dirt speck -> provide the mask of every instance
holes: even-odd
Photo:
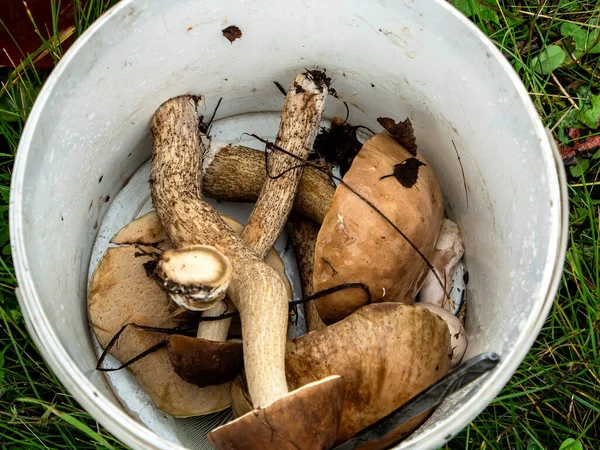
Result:
[[[374,83],[370,83],[371,87],[373,87],[374,89],[375,85]]]
[[[98,181],[98,183],[101,183],[103,179],[103,175],[101,175]]]
[[[300,94],[304,92],[305,92],[305,90],[300,84],[295,81],[293,86],[295,90],[296,94]]]
[[[188,32],[192,30],[193,28],[193,26],[189,26],[187,29]]]
[[[109,202],[111,198],[110,195],[108,195],[104,198],[104,202],[107,203]]]
[[[88,208],[88,211],[91,210],[91,209],[93,205],[93,200],[91,200]]]
[[[332,86],[332,82],[331,77],[326,76],[326,70],[325,68],[322,70],[317,69],[313,70],[308,70],[305,72],[305,76],[314,82],[317,86],[321,93],[324,88],[328,89],[329,94],[338,99],[338,95],[336,91]]]
[[[232,43],[237,39],[241,39],[242,35],[242,33],[240,29],[236,26],[232,25],[222,30],[222,35]]]

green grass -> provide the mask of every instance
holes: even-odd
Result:
[[[541,449],[576,448],[598,449],[600,440],[600,299],[600,152],[588,151],[568,161],[570,177],[570,243],[560,289],[551,312],[534,346],[507,386],[484,412],[444,448],[453,449]],[[42,360],[27,334],[14,294],[16,282],[11,262],[7,219],[10,175],[20,135],[31,106],[49,70],[32,69],[33,55],[15,70],[0,70],[0,238],[0,449],[57,449],[124,448],[85,413],[61,386]],[[544,123],[552,129],[561,144],[572,145],[599,134],[600,96],[599,48],[594,48],[600,41],[600,3],[584,1],[451,0],[496,43],[521,77]],[[76,0],[76,25],[73,32],[76,37],[115,1],[89,0],[85,7]],[[43,28],[39,33],[47,37],[36,54],[47,51],[56,62],[64,52],[56,29],[49,38]],[[570,137],[568,132],[574,128],[580,129],[581,137]]]

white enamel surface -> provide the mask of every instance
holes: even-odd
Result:
[[[496,351],[503,357],[498,369],[444,403],[427,423],[397,448],[434,448],[451,438],[488,404],[514,372],[532,344],[551,305],[561,271],[565,242],[565,190],[559,183],[563,167],[556,165],[550,142],[520,81],[502,56],[477,29],[442,0],[352,1],[292,0],[283,3],[264,0],[123,0],[73,45],[47,81],[26,123],[14,170],[10,213],[13,254],[21,290],[19,294],[27,325],[47,361],[76,399],[114,434],[135,449],[181,448],[128,416],[95,368],[96,356],[88,330],[85,298],[91,251],[110,203],[135,171],[150,157],[149,121],[156,108],[169,97],[187,92],[206,95],[206,116],[211,113],[219,97],[224,97],[217,118],[262,111],[280,112],[283,98],[272,82],[276,80],[285,86],[305,67],[326,67],[341,97],[349,103],[352,121],[379,130],[376,117],[412,118],[420,148],[438,174],[450,217],[462,227],[466,250],[465,263],[469,271],[469,307],[466,327],[470,342],[466,358],[485,351]],[[232,44],[221,35],[221,29],[233,24],[239,26],[244,36]],[[341,102],[328,98],[325,117],[345,114]],[[454,144],[464,167],[467,196]]]

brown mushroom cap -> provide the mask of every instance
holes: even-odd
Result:
[[[437,315],[446,322],[451,338],[452,353],[451,368],[457,366],[461,361],[467,349],[467,341],[466,332],[460,320],[454,315],[446,309],[430,303],[422,302],[418,302],[414,305],[426,309]]]
[[[286,357],[286,374],[289,388],[293,389],[320,378],[335,374],[343,377],[346,391],[341,426],[335,443],[342,443],[367,426],[386,416],[447,373],[450,366],[450,337],[446,323],[434,314],[419,307],[386,302],[365,306],[343,320],[318,331],[312,332],[288,343]]]
[[[207,435],[209,440],[217,449],[246,449],[250,448],[265,449],[270,448],[284,450],[305,450],[328,449],[333,445],[337,433],[344,395],[344,380],[339,376],[332,376],[303,386],[284,397],[265,407],[254,410],[231,422],[214,430]]]
[[[147,276],[143,263],[152,260],[149,256],[135,256],[138,250],[135,246],[109,248],[102,258],[93,274],[88,295],[88,309],[91,326],[101,346],[105,348],[110,340],[126,323],[165,328],[174,328],[177,324],[172,318],[177,308],[158,284]],[[223,410],[230,405],[230,385],[226,383],[206,388],[200,388],[184,381],[174,371],[168,356],[167,349],[163,348],[152,353],[128,367],[157,408],[176,417],[186,417],[207,414]],[[112,348],[111,352],[120,362],[125,362],[164,340],[166,335],[128,327],[120,337],[118,344]]]
[[[134,220],[119,230],[113,237],[110,242],[117,245],[140,244],[145,244],[147,245],[163,243],[169,243],[168,248],[173,248],[167,234],[161,224],[155,211],[151,211]]]
[[[167,340],[169,358],[174,370],[183,380],[201,387],[216,385],[233,380],[243,370],[243,351],[241,342],[217,342],[199,338],[179,335],[170,335]]]
[[[427,270],[426,264],[405,239],[368,205],[345,187],[338,186],[319,232],[316,247],[313,280],[314,290],[318,291],[345,283],[360,282],[369,286],[372,302],[389,301],[412,303]],[[343,180],[382,211],[414,244],[429,259],[433,254],[440,229],[443,213],[443,198],[438,181],[429,163],[420,154],[416,158],[425,165],[419,167],[417,181],[412,187],[406,188],[394,177],[380,178],[394,173],[394,166],[413,156],[388,134],[378,134],[369,139],[363,146]],[[317,300],[316,304],[320,315],[325,323],[333,323],[347,316],[367,302],[367,297],[364,292],[358,290],[337,292]]]

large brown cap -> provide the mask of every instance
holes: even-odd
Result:
[[[238,342],[216,342],[200,338],[178,335],[170,335],[167,340],[169,358],[174,370],[183,380],[201,387],[219,384],[233,380],[243,369],[243,357],[242,344]]]
[[[344,391],[344,382],[340,376],[333,376],[305,385],[266,407],[252,411],[237,419],[212,431],[208,436],[209,441],[218,449],[245,449],[315,450],[328,449],[334,444],[340,423]]]
[[[343,415],[336,443],[345,442],[362,429],[374,423],[392,412],[447,373],[450,365],[450,336],[446,323],[434,314],[421,308],[397,303],[382,302],[363,307],[343,320],[316,332],[311,333],[287,343],[286,360],[286,376],[289,388],[293,389],[312,381],[335,375],[343,376],[345,384],[345,394]]]
[[[321,319],[327,324],[337,322],[370,302],[400,302],[411,304],[427,273],[427,267],[423,259],[415,251],[408,240],[430,261],[433,256],[443,217],[443,197],[437,178],[430,164],[419,154],[416,159],[390,135],[378,134],[369,139],[355,158],[343,181],[370,202],[405,234],[405,238],[385,220],[368,204],[344,186],[338,186],[319,232],[315,248],[313,283],[315,292],[350,282],[361,282],[369,287],[370,297],[359,289],[332,293],[315,301]],[[410,188],[405,187],[394,177],[386,177],[394,172],[395,165],[409,160],[421,165],[415,173],[415,184]]]

